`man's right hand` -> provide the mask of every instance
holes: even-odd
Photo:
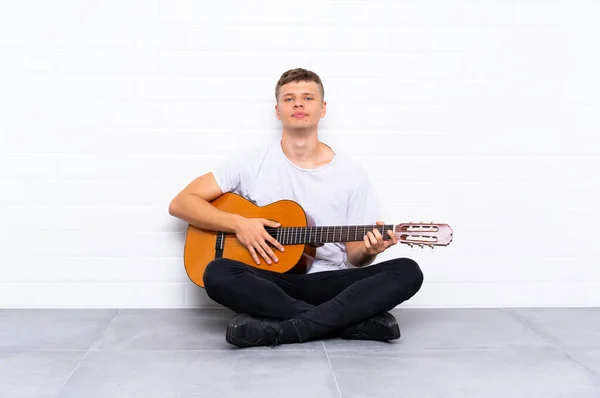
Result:
[[[272,251],[267,242],[271,244],[282,252],[284,251],[284,247],[273,237],[265,230],[265,226],[276,228],[281,225],[276,222],[262,218],[248,218],[241,216],[236,223],[235,228],[236,236],[239,242],[247,248],[252,256],[257,265],[260,263],[257,253],[261,255],[269,265],[273,261],[277,263],[278,259],[274,252]]]

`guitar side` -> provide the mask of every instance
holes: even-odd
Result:
[[[286,245],[283,253],[276,249],[272,248],[279,260],[279,261],[270,265],[259,255],[260,264],[255,263],[247,248],[241,245],[234,234],[225,234],[221,257],[239,261],[254,267],[281,273],[288,272],[303,273],[311,263],[317,249],[309,245]],[[226,193],[210,203],[218,209],[227,212],[241,215],[250,218],[262,218],[274,220],[280,223],[282,227],[292,226],[297,227],[307,226],[307,217],[301,206],[294,201],[283,200],[261,207],[236,194]],[[207,265],[218,256],[217,246],[218,232],[198,228],[192,225],[188,225],[184,250],[184,266],[190,280],[200,287],[204,287],[203,276]]]

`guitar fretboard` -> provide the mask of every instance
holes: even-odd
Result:
[[[360,225],[358,226],[326,226],[304,227],[284,227],[276,228],[266,227],[265,230],[279,242],[284,245],[319,243],[343,242],[362,241],[367,232],[377,229],[382,235],[384,240],[391,239],[385,230],[394,230],[394,225]]]

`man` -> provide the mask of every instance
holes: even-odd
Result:
[[[400,331],[395,318],[387,312],[417,293],[423,282],[423,275],[417,263],[407,258],[399,258],[371,265],[377,255],[398,242],[392,231],[386,231],[391,238],[385,240],[377,228],[367,233],[362,241],[344,243],[328,243],[318,248],[314,263],[306,274],[282,274],[261,269],[228,259],[217,259],[208,264],[204,276],[205,290],[211,299],[237,312],[227,327],[226,340],[231,344],[242,347],[259,346],[273,346],[283,343],[295,343],[336,336],[347,339],[393,340],[400,338]],[[318,74],[299,68],[284,72],[276,86],[276,115],[283,127],[281,138],[263,148],[248,151],[244,156],[234,158],[194,180],[177,195],[170,204],[169,213],[199,228],[235,233],[238,239],[250,252],[257,264],[277,262],[277,250],[284,252],[284,247],[266,232],[265,227],[279,227],[274,221],[225,213],[208,203],[226,192],[234,192],[261,206],[284,199],[297,201],[318,225],[366,225],[375,222],[380,225],[377,200],[367,174],[359,164],[320,141],[318,137],[318,123],[326,114],[323,85]]]

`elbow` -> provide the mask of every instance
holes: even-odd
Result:
[[[174,217],[179,217],[179,209],[177,199],[177,197],[170,202],[168,210],[169,214]]]

